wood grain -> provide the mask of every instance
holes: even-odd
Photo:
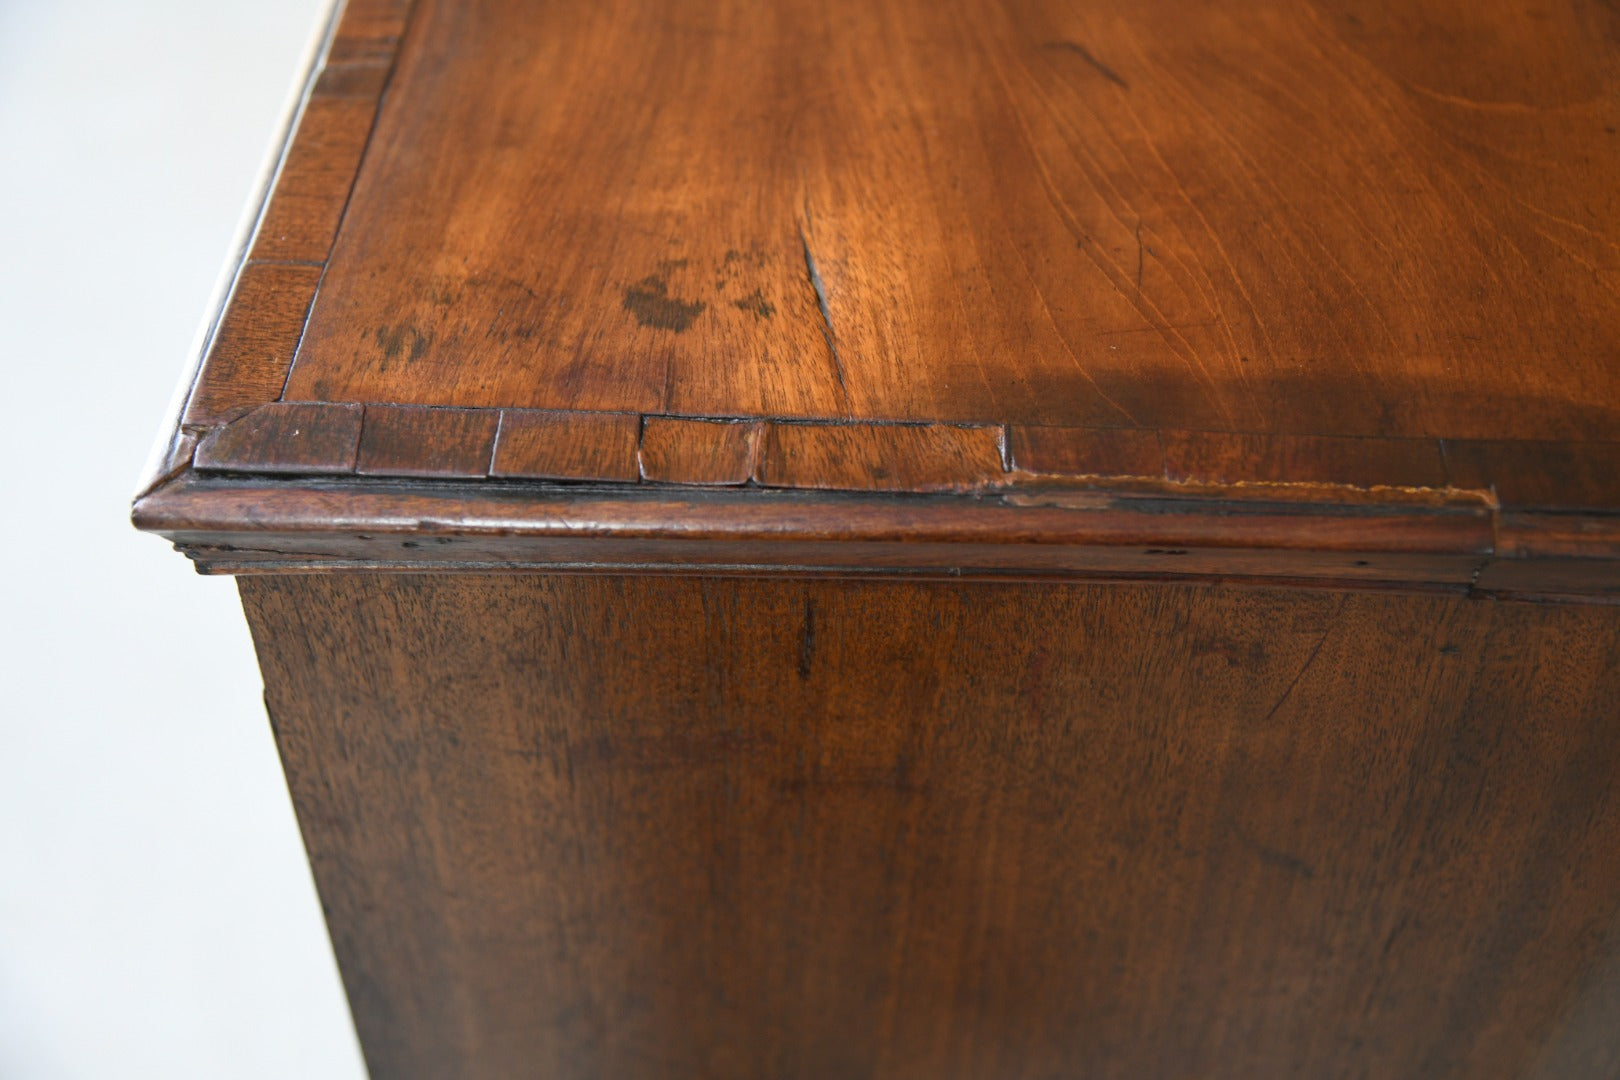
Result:
[[[490,410],[434,409],[420,407],[372,405],[365,408],[364,426],[355,470],[359,475],[482,478],[490,472],[500,415]]]
[[[276,403],[264,405],[226,427],[214,430],[201,441],[196,450],[195,462],[197,469],[262,473],[346,474],[355,470],[361,435],[364,410],[360,406],[319,403]]]
[[[406,27],[413,0],[344,0],[342,15],[331,43],[328,60],[333,63],[391,61]]]
[[[274,726],[369,1067],[377,1077],[1603,1078],[1620,1069],[1620,243],[1620,15],[1608,0],[1260,0],[1244,4],[1039,0],[347,0],[309,75],[267,194],[206,333],[199,370],[133,512],[209,572],[239,574]]]
[[[1157,478],[1166,475],[1164,450],[1157,432],[1137,429],[1082,429],[1018,425],[1010,428],[1008,434],[1008,457],[1011,468],[1020,474],[1037,476]]]
[[[913,492],[971,490],[1006,483],[1001,429],[950,425],[804,424],[769,424],[764,435],[755,477],[763,486]]]
[[[1201,432],[1161,432],[1167,477],[1172,481],[1217,486],[1257,484],[1326,484],[1365,489],[1384,487],[1439,490],[1452,486],[1475,491],[1476,484],[1451,484],[1440,444],[1434,440],[1408,439],[1365,439],[1306,436],[1263,437]]]
[[[1446,441],[1443,448],[1454,484],[1491,490],[1503,505],[1517,509],[1578,510],[1614,510],[1620,507],[1620,443],[1592,444],[1544,444],[1498,440]]]
[[[136,502],[136,526],[163,534],[207,572],[255,573],[317,569],[522,569],[790,574],[1210,580],[1535,596],[1577,602],[1620,603],[1620,524],[1613,515],[1501,512],[1473,497],[1358,504],[1319,500],[1311,489],[1285,488],[1298,499],[1209,497],[1178,486],[1153,495],[1111,490],[1050,490],[907,496],[836,492],[534,484],[466,485],[325,481],[315,484],[207,474],[175,478]]]
[[[373,122],[377,97],[389,68],[384,64],[369,63],[325,69],[317,83],[312,98],[300,119],[295,140],[289,148],[274,195],[259,226],[251,252],[252,259],[324,262],[332,245]]]
[[[743,484],[753,479],[763,426],[760,422],[701,420],[653,416],[644,418],[639,452],[642,479],[655,482],[706,485],[713,484],[730,485]]]
[[[242,268],[184,411],[182,425],[198,427],[220,424],[280,398],[291,360],[322,273],[320,266],[251,263]]]
[[[699,3],[357,0],[343,8],[185,412],[144,490],[187,491],[187,452],[253,409],[278,400],[432,408],[481,433],[503,409],[515,421],[493,467],[496,478],[699,485],[775,488],[916,494],[1014,488],[1039,507],[1054,487],[1180,499],[1196,489],[1214,515],[1243,500],[1346,506],[1349,530],[1364,506],[1493,502],[1496,557],[1575,559],[1553,577],[1610,595],[1608,535],[1620,513],[1620,316],[1614,167],[1620,157],[1620,32],[1597,0],[1557,0],[1533,14],[1509,5],[1267,2],[1230,10],[1164,0],[1074,9],[1045,0]],[[481,442],[448,469],[436,451],[466,436],[422,413],[419,438],[391,443],[388,475],[478,480]],[[240,427],[208,469],[246,473],[279,455]],[[254,544],[257,551],[365,550],[354,536]],[[972,429],[1000,432],[1000,473],[990,462]],[[1336,565],[1339,537],[1304,563]],[[379,524],[339,514],[360,535]],[[1116,565],[1118,549],[1083,561]]]
[[[1612,1019],[1620,882],[1620,629],[1609,610],[1309,591],[428,575],[243,579],[273,721],[372,1076],[1037,1077],[1611,1077],[1620,1066]]]
[[[633,481],[638,478],[637,447],[640,435],[640,418],[631,414],[507,410],[502,413],[491,475],[499,477]]]
[[[296,397],[743,416],[1019,423],[1322,435],[1569,439],[1620,438],[1620,194],[1620,51],[1613,9],[1594,0],[1558,0],[1534,9],[1443,0],[1330,4],[1277,0],[1234,8],[1164,0],[1076,7],[1055,2],[888,0],[560,3],[422,0],[401,48],[399,67],[291,382]],[[397,364],[384,343],[403,333],[426,342],[420,364]]]

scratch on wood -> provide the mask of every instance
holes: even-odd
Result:
[[[822,321],[822,332],[833,362],[847,412],[849,408],[849,393],[843,365],[837,344],[826,294],[808,239],[801,227],[800,236],[808,277],[815,296]]]
[[[1097,72],[1110,82],[1128,91],[1129,85],[1119,74],[1096,58],[1092,53],[1080,44],[1069,41],[1054,42],[1050,47],[1070,52],[1080,57]]]
[[[1334,612],[1304,663],[1281,695],[1266,714],[1262,723],[1268,722],[1275,717],[1284,704],[1288,701],[1306,673],[1316,661],[1322,649],[1338,622],[1349,596],[1343,594]]]
[[[1135,226],[1135,238],[1137,259],[1136,264],[1135,284],[1137,293],[1140,294],[1142,290],[1143,268],[1144,268],[1143,247],[1141,236],[1142,224],[1139,216]]]

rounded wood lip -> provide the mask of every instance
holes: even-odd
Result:
[[[1067,576],[1284,580],[1607,599],[1620,596],[1619,448],[1611,444],[1556,444],[931,424],[851,424],[550,411],[276,402],[184,439],[176,467],[135,502],[136,526],[165,534],[207,569],[223,573],[306,568],[569,568]]]
[[[1513,418],[1514,410],[1455,372],[1432,385],[1416,380],[1423,365],[1384,355],[1376,384],[1389,416],[1323,423],[1322,408],[1365,398],[1366,387],[1329,362],[1322,382],[1292,384],[1289,372],[1248,365],[1240,382],[1317,417],[1265,417],[1271,430],[1249,433],[1210,419],[1206,402],[1143,382],[1155,406],[1145,418],[1103,410],[1104,428],[1075,399],[998,410],[996,395],[863,396],[863,363],[915,361],[925,383],[942,355],[926,342],[887,360],[857,342],[866,331],[835,215],[817,214],[815,179],[760,236],[791,247],[791,262],[744,244],[720,254],[704,289],[744,290],[743,270],[783,286],[708,306],[749,330],[805,339],[781,364],[784,379],[814,379],[827,392],[755,409],[722,392],[719,414],[691,411],[680,396],[640,394],[617,338],[584,360],[569,399],[600,407],[542,408],[551,398],[485,385],[460,361],[446,369],[425,323],[374,328],[365,347],[425,375],[384,380],[408,400],[343,400],[347,388],[373,385],[302,361],[304,351],[353,333],[319,312],[320,297],[362,296],[355,232],[376,233],[395,186],[422,182],[387,165],[419,140],[445,134],[405,105],[448,70],[422,67],[437,38],[418,26],[453,9],[403,0],[347,0],[321,35],[264,192],[198,348],[198,363],[134,507],[137,526],[171,536],[205,568],[234,571],[310,566],[741,566],[781,570],[1266,577],[1612,598],[1620,559],[1620,441],[1446,438],[1413,432],[1482,427],[1471,415]],[[706,262],[665,251],[659,267],[608,307],[674,349],[699,337],[698,305],[680,291]],[[1612,403],[1553,394],[1555,341],[1524,362],[1521,396],[1519,433],[1618,437]],[[1050,77],[1104,80],[1090,89],[1140,102],[1154,83],[1108,65],[1098,43],[1042,45],[1041,64],[1088,64]],[[1109,286],[1138,299],[1151,293],[1173,229],[1136,220],[1136,271]],[[518,285],[469,281],[457,302],[482,311]],[[993,357],[1012,389],[1040,356]],[[1413,428],[1409,402],[1444,401],[1431,425]],[[461,88],[472,100],[489,91],[478,68]],[[1044,294],[1027,261],[1014,277]],[[1190,233],[1176,258],[1199,262]],[[866,283],[888,296],[904,281]],[[491,0],[491,18],[514,13]],[[346,351],[322,353],[341,368]]]
[[[1479,502],[1419,505],[1288,502],[1092,489],[904,495],[718,488],[629,488],[623,485],[208,476],[188,472],[136,501],[136,526],[167,536],[205,572],[237,574],[310,570],[535,570],[605,572],[799,574],[1074,580],[1248,581],[1287,585],[1388,588],[1620,603],[1620,530],[1609,516],[1508,514]]]

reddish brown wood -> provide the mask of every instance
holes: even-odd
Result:
[[[1216,486],[1258,484],[1327,484],[1366,489],[1381,488],[1442,490],[1450,486],[1439,441],[1422,439],[1357,439],[1304,436],[1261,436],[1179,431],[1162,433],[1167,478],[1177,482]],[[1463,484],[1464,489],[1479,485]]]
[[[349,473],[355,468],[361,435],[363,408],[351,405],[274,403],[260,407],[226,427],[210,433],[197,447],[195,462],[198,469],[268,473]]]
[[[183,480],[137,505],[138,524],[165,532],[206,571],[240,573],[296,569],[359,567],[463,569],[494,566],[559,570],[630,568],[735,574],[824,573],[861,575],[1182,578],[1465,591],[1494,557],[1493,519],[1485,507],[1468,504],[1342,507],[1318,503],[1234,502],[1215,515],[1199,500],[1070,491],[968,498],[931,497],[899,501],[847,493],[779,494],[765,501],[748,491],[681,492],[658,488],[615,494],[572,486],[464,490],[364,483],[293,492],[258,479]],[[1569,599],[1603,599],[1620,595],[1620,560],[1585,559],[1555,592]],[[330,525],[343,516],[372,525],[364,534]]]
[[[1014,487],[1042,506],[1049,488],[1202,496],[1213,515],[1242,500],[1380,507],[1491,500],[1524,517],[1495,521],[1500,557],[1573,559],[1557,576],[1577,593],[1608,594],[1608,520],[1620,515],[1620,384],[1608,358],[1620,344],[1620,307],[1612,301],[1616,98],[1601,91],[1620,71],[1592,0],[1559,0],[1544,18],[1436,0],[1394,27],[1379,4],[1337,13],[1281,1],[1230,12],[1162,0],[1084,14],[1046,4],[816,3],[681,5],[358,0],[346,7],[315,73],[251,253],[315,266],[245,263],[182,420],[150,484],[184,479],[188,447],[253,408],[278,399],[474,408],[517,417],[507,446],[494,450],[498,477],[914,492]],[[477,479],[480,445],[450,469],[434,454],[445,433],[390,447],[389,474]],[[1519,58],[1478,86],[1479,41],[1512,41]],[[241,445],[210,468],[246,471],[280,451]],[[998,472],[981,444],[949,420],[1003,433]],[[1309,578],[1324,561],[1303,551],[1290,567]],[[258,551],[312,549],[265,537]],[[1541,512],[1586,514],[1578,528]],[[457,412],[479,434],[492,421]]]
[[[196,427],[218,425],[280,398],[289,364],[322,272],[319,266],[254,263],[243,266],[184,412],[183,424]]]
[[[1552,444],[1501,441],[1446,441],[1445,451],[1451,475],[1457,485],[1490,489],[1503,505],[1517,509],[1598,510],[1613,513],[1620,505],[1620,443]]]
[[[1472,590],[1483,595],[1557,601],[1573,599],[1620,604],[1620,575],[1611,575],[1598,581],[1590,574],[1590,564],[1578,559],[1546,556],[1492,560],[1482,565],[1473,581]],[[1611,538],[1615,548],[1620,549],[1620,538]]]
[[[654,416],[644,419],[640,448],[641,478],[652,482],[709,485],[734,485],[746,483],[753,477],[763,425],[758,422],[686,419]]]
[[[634,481],[640,475],[636,459],[640,418],[630,414],[504,410],[490,475],[504,477],[623,481]]]
[[[241,574],[270,705],[367,1057],[378,1076],[1612,1077],[1620,1070],[1620,259],[1620,26],[1607,2],[1031,0],[349,0],[310,75],[268,194],[134,516],[212,572]]]
[[[1102,478],[1156,478],[1165,476],[1164,451],[1157,432],[1137,429],[1083,429],[1016,425],[1008,431],[1008,456],[1011,467],[1019,473],[1046,476]]]
[[[387,476],[483,478],[490,470],[500,414],[489,410],[433,409],[415,406],[367,406],[356,469],[359,475]]]
[[[1611,1077],[1620,1066],[1612,993],[1620,905],[1620,625],[1609,610],[1307,591],[424,575],[244,579],[279,743],[373,1076],[988,1077]]]
[[[391,72],[391,65],[385,60],[368,61],[334,62],[329,61],[321,70],[312,90],[312,97],[316,99],[368,99],[374,102],[381,96]],[[356,140],[362,147],[367,139]]]
[[[1168,0],[1077,9],[1061,3],[836,2],[584,5],[422,0],[400,51],[398,73],[291,382],[295,394],[339,399],[753,416],[976,421],[1312,434],[1581,439],[1620,433],[1620,308],[1613,295],[1620,213],[1610,178],[1620,169],[1619,67],[1605,5],[1563,0],[1533,14],[1512,6],[1270,3],[1233,10]],[[376,335],[419,329],[440,382],[390,363]]]
[[[384,64],[354,64],[326,68],[299,123],[297,137],[289,149],[273,198],[259,227],[251,253],[251,259],[324,262],[332,244],[374,117],[377,97],[389,68]]]
[[[766,429],[755,476],[764,486],[905,492],[970,490],[1005,483],[1001,429],[950,425],[772,424]]]
[[[329,63],[391,61],[406,27],[412,4],[411,0],[344,0],[341,19],[337,26],[330,48]]]

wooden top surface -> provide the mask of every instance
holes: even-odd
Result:
[[[1476,0],[1333,4],[987,0],[612,0],[420,0],[285,392],[288,399],[578,409],[707,416],[929,420],[1322,434],[1564,439],[1620,437],[1620,13],[1600,2],[1480,3]]]
[[[330,37],[158,478],[184,482],[229,475],[556,482],[917,493],[1094,486],[1244,496],[1253,484],[1309,489],[1309,501],[1366,505],[1369,492],[1398,492],[1395,501],[1609,514],[1620,505],[1620,116],[1620,12],[1597,0],[1201,4],[1186,0],[775,0],[416,0],[350,0]]]

